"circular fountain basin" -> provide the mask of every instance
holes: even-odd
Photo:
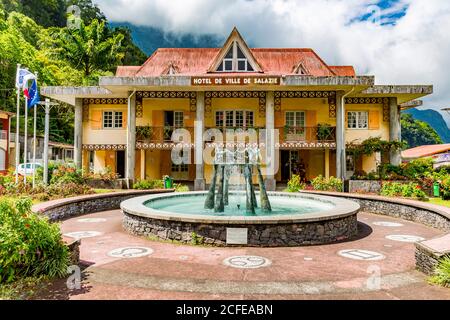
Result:
[[[136,235],[188,243],[201,243],[222,246],[228,245],[255,246],[293,246],[323,244],[350,239],[357,234],[357,214],[360,208],[358,203],[344,199],[319,195],[275,192],[268,193],[272,208],[272,212],[264,212],[258,208],[254,214],[245,213],[245,194],[241,192],[230,192],[228,205],[223,213],[216,213],[212,210],[204,209],[204,203],[207,192],[195,192],[152,195],[133,198],[121,203],[121,208],[124,214],[123,226],[126,231]],[[256,197],[259,204],[259,193]]]

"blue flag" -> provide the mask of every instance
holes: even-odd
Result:
[[[27,96],[28,100],[28,107],[31,108],[37,104],[40,100],[40,98],[36,80],[33,80],[31,87],[29,88],[25,94]]]

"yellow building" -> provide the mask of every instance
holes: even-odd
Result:
[[[141,67],[119,67],[114,77],[102,77],[98,87],[47,87],[40,90],[43,95],[75,106],[75,163],[86,170],[101,171],[108,167],[130,182],[141,179],[159,179],[165,174],[181,181],[194,181],[196,190],[204,189],[211,179],[212,167],[203,157],[203,148],[221,146],[220,141],[207,139],[204,134],[210,127],[222,130],[229,128],[254,129],[258,132],[277,132],[275,137],[259,144],[262,150],[272,150],[278,160],[275,172],[265,171],[267,188],[273,190],[277,182],[286,181],[295,172],[305,172],[307,180],[320,175],[347,178],[356,170],[373,171],[380,160],[377,155],[355,159],[345,153],[346,143],[362,141],[373,136],[392,141],[400,139],[400,112],[403,106],[414,105],[416,99],[432,93],[432,86],[415,86],[375,85],[375,76],[357,76],[352,66],[329,66],[311,49],[250,49],[235,28],[221,48],[169,49],[157,49]],[[184,154],[187,163],[174,163],[171,155],[177,141],[172,141],[174,129],[185,128],[191,140],[182,142],[189,152]],[[401,161],[400,152],[392,152],[388,160],[395,164]],[[229,145],[238,142],[225,141]]]

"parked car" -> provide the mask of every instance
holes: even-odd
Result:
[[[40,163],[28,163],[24,164],[20,164],[18,167],[18,171],[19,175],[25,176],[25,175],[29,176],[33,175],[33,171],[43,167]]]

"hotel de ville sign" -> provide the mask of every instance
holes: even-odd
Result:
[[[281,77],[272,77],[268,76],[264,77],[258,76],[225,76],[221,77],[191,77],[191,86],[229,86],[262,85],[281,85]]]

